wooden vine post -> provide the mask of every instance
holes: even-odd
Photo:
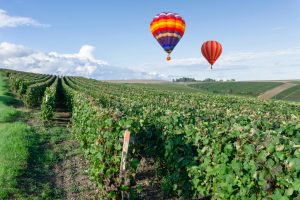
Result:
[[[120,167],[120,177],[124,177],[126,170],[126,161],[128,156],[128,152],[130,137],[130,131],[126,130],[124,134],[123,146],[122,151],[122,157]]]
[[[122,151],[122,156],[120,166],[120,178],[127,178],[125,177],[126,173],[126,163],[128,155],[128,151],[130,139],[130,131],[126,130],[124,134],[123,146]],[[124,193],[122,190],[121,194],[122,192],[122,200],[124,199]],[[127,194],[127,199],[129,199],[129,194]],[[125,182],[126,184],[126,179]]]

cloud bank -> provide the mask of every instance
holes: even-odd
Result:
[[[234,78],[238,80],[277,80],[300,79],[300,48],[298,47],[280,50],[257,52],[224,52],[215,64],[213,70],[210,70],[210,66],[206,60],[201,56],[199,54],[199,58],[191,58],[173,59],[166,65],[154,69],[160,73],[167,74],[172,77],[180,77],[184,76],[191,77],[198,79],[212,78],[219,79],[229,79]]]
[[[198,58],[190,58],[174,59],[169,62],[162,64],[154,64],[148,63],[147,65],[134,68],[125,68],[113,65],[94,56],[95,47],[88,45],[84,45],[79,49],[77,53],[65,54],[54,52],[43,52],[34,50],[24,46],[6,42],[0,43],[0,67],[24,71],[49,74],[77,76],[82,76],[102,80],[147,79],[170,79],[184,76],[199,79],[211,78],[218,79],[255,80],[277,80],[300,79],[300,48],[292,48],[274,51],[254,52],[226,52],[222,54],[212,70],[207,62],[202,56]]]
[[[156,73],[151,73],[110,65],[108,62],[95,58],[94,54],[95,47],[88,45],[83,45],[80,49],[78,53],[70,54],[62,54],[55,52],[43,53],[45,52],[36,51],[24,46],[6,42],[2,42],[0,45],[0,67],[3,68],[39,73],[60,75],[77,76],[82,76],[102,80],[139,79],[161,79],[166,78]]]
[[[1,9],[0,10],[0,28],[7,27],[27,26],[44,27],[48,27],[49,25],[40,23],[34,19],[27,17],[16,16],[12,16],[8,15],[6,11]]]

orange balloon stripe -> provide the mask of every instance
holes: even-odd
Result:
[[[213,42],[213,53],[212,57],[215,61],[215,58],[217,54],[217,47],[218,49],[217,45],[218,46],[216,42],[214,40]]]
[[[222,53],[222,48],[221,44],[219,44],[220,48],[218,55],[217,59],[218,58],[219,58]]]
[[[217,54],[217,43],[213,41],[214,50],[213,51],[212,59],[215,60],[215,58]]]
[[[184,30],[175,28],[163,27],[164,28],[160,28],[152,32],[152,33],[155,37],[156,35],[159,31],[168,31],[175,32],[176,31],[181,34],[182,37],[184,34]]]
[[[170,22],[161,23],[163,22],[157,23],[153,23],[155,24],[150,25],[150,30],[153,32],[155,32],[157,29],[166,27],[171,28],[175,28],[182,29],[184,32],[185,28],[185,24],[181,24],[183,23],[173,21],[173,22],[168,23]]]
[[[208,58],[208,55],[206,49],[206,44],[205,42],[202,46],[202,51],[204,55],[205,58]]]
[[[155,30],[151,30],[152,34],[156,34],[158,31],[167,30],[172,30],[180,32],[182,35],[184,34],[185,30],[184,28],[176,27],[161,26],[161,27],[156,28]]]
[[[221,53],[221,48],[220,44],[217,44],[216,55],[215,53],[214,60],[217,60]]]
[[[213,44],[215,43],[212,41],[209,42],[210,49],[210,53],[211,57],[210,55],[211,61],[213,58],[214,48],[213,50],[214,46]]]
[[[211,56],[211,53],[210,42],[207,42],[205,46],[206,46],[206,49],[209,60],[210,60]]]

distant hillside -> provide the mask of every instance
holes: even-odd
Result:
[[[258,96],[263,93],[284,83],[283,82],[279,82],[271,81],[273,82],[268,82],[262,81],[264,82],[219,82],[201,83],[189,84],[188,86],[198,89],[202,91],[210,92],[214,93],[227,94],[241,95],[252,96]]]
[[[300,101],[300,82],[298,82],[294,81],[295,86],[292,87],[284,91],[273,97],[273,99],[285,100],[290,101]]]

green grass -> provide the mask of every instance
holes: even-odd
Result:
[[[57,188],[52,178],[54,176],[52,168],[57,163],[65,159],[66,154],[65,150],[63,153],[61,149],[56,149],[56,145],[60,142],[65,140],[67,137],[71,137],[71,135],[66,136],[64,127],[50,127],[44,126],[38,122],[33,122],[35,123],[34,127],[35,133],[30,136],[30,140],[32,144],[29,150],[30,152],[28,163],[28,167],[23,172],[22,176],[18,179],[18,183],[20,190],[13,195],[14,198],[19,199],[37,200],[42,199],[63,199],[64,193],[63,188]],[[31,117],[38,120],[39,114],[40,113],[34,113]]]
[[[8,197],[8,195],[14,193],[18,191],[17,186],[17,178],[27,166],[27,161],[29,157],[29,150],[30,142],[28,141],[28,137],[32,130],[24,123],[20,122],[13,122],[20,113],[19,111],[9,105],[16,103],[16,101],[13,97],[9,96],[5,86],[4,78],[0,75],[0,136],[0,199],[4,199]]]
[[[0,119],[0,123],[3,122],[11,122],[15,120],[18,115],[19,117],[20,112],[17,110],[11,107],[8,107],[2,104],[1,106],[1,99],[0,101],[0,114],[1,112]]]
[[[1,112],[0,119],[0,123],[3,122],[11,122],[15,120],[20,114],[20,112],[16,109],[11,106],[15,105],[19,105],[20,103],[20,101],[16,100],[11,93],[9,93],[5,86],[5,82],[4,78],[1,74],[1,71],[0,73],[0,114]]]
[[[276,87],[282,84],[284,84],[280,82],[215,82],[211,83],[201,83],[189,84],[190,87],[196,88],[202,91],[213,92],[211,93],[229,94],[240,95],[253,96],[257,96],[266,91]]]
[[[295,86],[294,86],[284,91],[273,97],[273,99],[285,100],[292,101],[298,101],[299,103],[300,99],[300,84]]]
[[[17,178],[27,166],[27,162],[29,155],[28,148],[30,144],[27,138],[30,132],[29,127],[23,123],[19,122],[15,123],[1,123],[0,126],[0,176],[0,199],[5,199],[9,193],[10,194],[17,192]]]

